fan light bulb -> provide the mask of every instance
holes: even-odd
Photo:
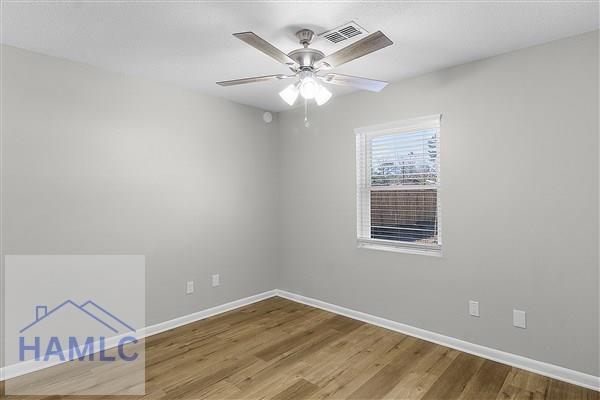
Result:
[[[298,97],[299,93],[299,91],[295,84],[291,84],[279,93],[280,97],[288,104],[291,106],[295,103]]]
[[[315,100],[318,106],[319,105],[320,106],[326,103],[332,97],[332,93],[322,85],[319,85],[318,90],[315,96]]]
[[[311,77],[307,77],[302,80],[300,86],[300,92],[301,96],[305,99],[311,99],[315,97],[318,91],[319,87],[318,83]]]

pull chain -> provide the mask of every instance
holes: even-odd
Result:
[[[305,105],[305,113],[304,124],[306,128],[308,128],[310,127],[310,123],[308,117],[308,100],[306,99],[304,99]]]

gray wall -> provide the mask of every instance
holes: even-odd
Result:
[[[595,375],[599,374],[598,334],[599,316],[598,226],[598,33],[595,32],[436,72],[391,85],[380,94],[358,93],[336,98],[320,109],[311,109],[312,129],[303,128],[301,108],[280,114],[282,260],[284,289],[450,336]],[[355,184],[355,142],[353,128],[442,112],[441,146],[443,237],[443,258],[356,249]],[[512,308],[527,310],[528,326],[526,330],[512,327]],[[468,299],[480,301],[481,318],[468,317]]]
[[[277,122],[268,125],[263,122],[261,110],[205,96],[172,86],[131,77],[10,47],[2,46],[3,86],[3,226],[5,254],[142,254],[146,256],[147,276],[147,324],[157,323],[274,288],[276,284],[274,248],[276,222],[272,214],[276,199],[275,175]],[[211,288],[212,273],[221,274],[221,287]],[[187,280],[195,280],[195,294],[185,295]]]

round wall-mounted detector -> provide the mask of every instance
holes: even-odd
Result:
[[[267,123],[271,123],[273,119],[273,117],[271,113],[269,112],[264,112],[263,117],[264,122]]]

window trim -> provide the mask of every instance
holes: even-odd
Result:
[[[437,256],[442,257],[442,225],[441,202],[441,123],[442,113],[427,116],[356,128],[354,130],[356,137],[356,185],[357,229],[356,233],[357,241],[357,248],[363,248],[404,253]],[[363,231],[370,225],[370,209],[371,181],[368,169],[370,162],[369,139],[380,136],[396,133],[408,133],[432,128],[437,128],[437,152],[437,183],[435,187],[437,191],[437,227],[438,243],[434,245],[430,244],[418,244],[407,242],[369,238],[371,234]],[[368,224],[364,223],[365,218],[369,220]]]

